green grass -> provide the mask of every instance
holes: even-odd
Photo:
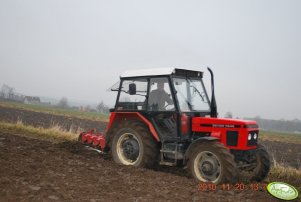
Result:
[[[0,122],[0,130],[5,133],[14,134],[21,136],[31,137],[32,138],[36,138],[53,142],[74,141],[76,141],[78,137],[78,131],[67,131],[56,125],[46,129],[45,128],[29,126],[30,125],[25,125],[20,121],[16,123],[12,123]]]
[[[289,143],[301,144],[301,134],[289,133],[276,132],[268,131],[260,131],[260,136],[258,137],[262,140],[278,141],[282,142]]]
[[[0,106],[9,108],[13,108],[26,110],[31,111],[45,113],[49,114],[60,115],[70,117],[74,117],[78,118],[91,120],[96,121],[108,121],[110,115],[106,115],[94,112],[84,112],[73,109],[64,109],[53,106],[35,105],[25,104],[14,102],[6,102],[0,101]]]

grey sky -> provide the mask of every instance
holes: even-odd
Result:
[[[167,67],[174,67],[206,70],[206,66],[210,66],[215,72],[217,101],[220,115],[224,116],[225,112],[230,111],[236,116],[257,116],[276,119],[284,118],[288,119],[301,118],[301,91],[299,86],[301,71],[301,0],[285,0],[281,1],[271,0],[204,1],[200,0],[192,1],[144,1],[140,0],[132,1],[96,0],[92,1],[74,0],[0,0],[0,85],[5,83],[16,88],[16,90],[25,94],[46,96],[59,98],[65,96],[71,99],[98,102],[102,99],[108,104],[113,105],[114,96],[105,90],[118,80],[122,72],[128,69]],[[209,74],[205,71],[205,81],[209,90]]]

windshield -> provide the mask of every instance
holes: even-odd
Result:
[[[210,106],[208,100],[207,94],[206,93],[202,82],[200,79],[178,78],[173,78],[173,82],[175,87],[176,92],[176,96],[178,100],[181,111],[204,111],[209,112],[210,110]]]

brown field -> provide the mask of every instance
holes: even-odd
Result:
[[[218,188],[214,191],[199,191],[197,182],[187,177],[184,170],[176,168],[162,167],[155,170],[120,166],[109,160],[100,159],[96,152],[85,150],[81,144],[71,141],[56,143],[34,138],[24,137],[22,130],[17,131],[2,129],[0,133],[0,201],[117,201],[277,201],[264,190],[245,190],[241,191],[237,190],[223,191]],[[47,114],[25,110],[0,107],[0,121],[16,123],[19,119],[24,124],[47,128],[53,125],[59,125],[68,131],[78,131],[96,128],[100,131],[104,131],[107,123],[71,117]],[[300,144],[287,143],[283,142],[264,140],[263,142],[271,153],[277,163],[300,169]],[[263,183],[271,181],[285,181],[298,187],[299,191],[301,187],[299,171],[297,177],[280,169],[275,169]]]

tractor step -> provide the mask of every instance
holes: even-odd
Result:
[[[165,153],[177,154],[176,153],[176,151],[166,150],[160,150],[160,152],[164,154]]]
[[[160,151],[160,155],[161,159],[160,161],[160,165],[175,166],[177,165],[178,161],[178,160],[183,159],[182,155],[179,150],[178,152],[179,144],[177,143],[171,142],[163,142],[162,147],[162,148]]]
[[[173,166],[177,165],[177,163],[175,162],[161,161],[160,160],[160,165]]]

